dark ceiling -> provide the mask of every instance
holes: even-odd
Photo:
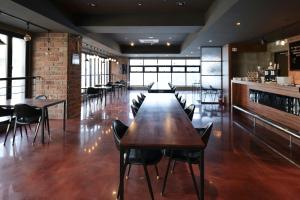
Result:
[[[53,31],[65,31],[59,26],[53,25],[53,21],[75,32],[91,38],[99,42],[113,51],[121,53],[126,56],[190,56],[192,57],[200,55],[200,46],[217,46],[235,42],[258,41],[263,38],[268,41],[272,41],[295,35],[300,33],[300,0],[125,0],[25,0],[1,0],[1,9],[5,9],[11,13],[45,26],[49,26]],[[159,44],[149,45],[143,45],[138,42],[138,39],[147,39],[152,38],[159,39]],[[171,47],[166,48],[166,42],[171,42]],[[26,11],[22,11],[22,6],[30,9]],[[132,42],[136,43],[134,47],[128,45]],[[40,14],[40,18],[34,17],[36,13]],[[241,22],[241,26],[236,26],[237,21]],[[49,19],[47,24],[45,18]],[[4,22],[1,16],[0,21]],[[19,9],[15,9],[18,5]]]

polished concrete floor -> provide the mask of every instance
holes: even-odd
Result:
[[[36,145],[32,146],[33,134],[22,138],[17,133],[16,144],[12,146],[12,135],[10,135],[6,146],[0,145],[0,199],[84,199],[98,199],[105,200],[116,199],[119,173],[119,155],[113,141],[111,125],[112,120],[119,119],[129,124],[133,119],[130,109],[130,101],[137,96],[138,91],[132,91],[119,97],[108,98],[107,107],[94,103],[90,105],[83,104],[81,119],[67,120],[67,133],[63,134],[61,120],[54,120],[50,122],[53,139],[49,144],[43,145],[38,141]],[[235,113],[231,116],[226,109],[217,105],[200,105],[197,100],[199,97],[191,92],[182,92],[183,97],[187,99],[187,105],[193,102],[197,105],[193,121],[194,127],[200,127],[211,121],[214,121],[214,130],[205,154],[205,167],[206,171],[205,178],[205,199],[250,200],[286,200],[299,199],[300,189],[299,179],[300,171],[298,167],[277,154],[266,145],[269,137],[273,147],[274,145],[286,153],[286,143],[269,131],[259,126],[254,134],[263,136],[264,142],[253,135],[254,131],[251,126],[251,122]],[[164,197],[160,196],[160,192],[162,185],[162,178],[156,181],[154,168],[149,167],[152,184],[156,199],[188,200],[196,198],[189,171],[186,165],[180,163],[176,166],[175,173],[169,177],[166,192]],[[150,199],[142,168],[138,166],[133,166],[129,179],[125,182],[125,198],[131,200]],[[292,158],[296,163],[299,159],[300,152],[295,148],[287,153],[287,158]],[[158,164],[160,174],[164,174],[166,167],[166,158]],[[0,135],[0,143],[4,142],[4,134]],[[195,166],[196,175],[200,176]]]

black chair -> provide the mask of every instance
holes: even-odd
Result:
[[[90,105],[91,101],[91,100],[96,98],[97,100],[97,104],[98,102],[98,98],[100,97],[100,93],[98,89],[92,87],[88,87],[86,92],[86,96],[87,100],[89,103]]]
[[[180,104],[182,97],[182,96],[178,96],[177,99]]]
[[[166,187],[167,177],[168,179],[168,174],[171,162],[172,161],[177,161],[181,162],[188,163],[190,172],[191,172],[191,175],[195,190],[197,194],[198,199],[200,199],[199,193],[196,180],[194,174],[193,167],[192,169],[192,164],[197,164],[200,171],[200,161],[202,154],[204,157],[204,152],[209,140],[212,131],[213,123],[209,123],[205,128],[196,129],[199,135],[201,135],[202,140],[205,145],[202,150],[172,150],[166,151],[166,156],[170,157],[169,158],[167,169],[165,175],[163,186],[161,194],[163,195]]]
[[[141,103],[137,102],[134,98],[132,101],[133,105],[137,107],[139,109],[141,105]]]
[[[13,115],[14,110],[13,109],[0,107],[0,126],[6,126],[6,138],[7,136],[8,135],[11,123],[11,119]],[[6,140],[5,138],[4,144],[5,146]]]
[[[138,111],[138,108],[136,106],[132,105],[131,104],[131,108],[133,116],[135,117]]]
[[[143,100],[147,97],[142,93],[140,93],[141,96]]]
[[[179,93],[177,91],[175,94],[176,99],[178,99]]]
[[[195,110],[195,106],[196,105],[192,104],[183,110],[185,111],[185,112],[188,116],[191,121],[193,120],[194,110]]]
[[[51,138],[50,128],[49,121],[48,108],[46,108],[45,113],[45,126],[47,129],[49,134],[50,140]],[[37,99],[46,100],[47,98],[47,96],[45,95],[38,95],[40,96],[36,96],[35,99]],[[26,127],[25,125],[25,129],[26,131]]]
[[[124,177],[126,170],[128,164],[129,166],[128,174],[129,174],[131,165],[143,165],[144,170],[147,181],[148,187],[151,197],[151,199],[154,199],[151,183],[148,172],[147,167],[147,166],[152,165],[154,165],[158,176],[158,170],[156,165],[158,164],[162,157],[162,152],[159,150],[154,150],[150,149],[144,150],[135,149],[131,149],[127,152],[126,153],[124,167],[122,170],[122,176]],[[120,142],[122,138],[126,133],[128,127],[118,120],[114,120],[116,121],[113,121],[112,125],[114,132],[113,131],[114,136],[114,140],[118,150],[120,150]],[[118,189],[118,195],[117,195],[119,198],[119,191]]]
[[[140,104],[142,104],[144,100],[143,98],[138,95],[137,96],[139,105]]]
[[[14,146],[15,140],[16,130],[17,126],[21,126],[32,124],[37,124],[36,128],[35,129],[35,134],[34,138],[33,143],[35,142],[40,125],[42,116],[42,110],[26,104],[16,104],[14,107],[14,113],[15,117],[14,128],[13,143],[12,143]],[[5,139],[5,143],[6,142],[8,134],[7,134]]]
[[[180,104],[183,109],[184,109],[186,104],[186,100],[184,99],[180,101]]]

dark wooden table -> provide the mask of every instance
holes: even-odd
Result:
[[[42,126],[41,131],[41,141],[44,145],[45,141],[44,136],[44,132],[45,114],[47,108],[58,104],[63,103],[64,108],[63,119],[63,129],[65,132],[66,122],[66,100],[52,99],[35,99],[26,98],[22,99],[12,99],[8,100],[0,101],[0,106],[7,107],[13,107],[17,104],[27,104],[41,109],[42,111],[42,117],[41,122]]]
[[[177,100],[174,94],[165,94],[162,93],[158,94],[148,94],[138,112],[134,120],[131,124],[126,135],[121,139],[120,158],[120,200],[124,199],[124,178],[122,175],[121,171],[124,166],[124,154],[128,149],[133,148],[146,149],[144,148],[169,149],[188,149],[199,150],[204,148],[204,144],[201,138],[197,133],[188,117]],[[201,168],[200,177],[200,196],[202,200],[204,199],[204,152],[201,157],[200,168]]]
[[[147,91],[150,93],[174,93],[168,84],[168,83],[155,82],[152,87]]]
[[[106,107],[107,97],[107,92],[108,90],[112,90],[112,86],[99,85],[95,85],[95,88],[103,91],[104,95],[105,105]]]

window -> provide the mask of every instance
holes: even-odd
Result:
[[[81,88],[93,87],[93,86],[101,84],[104,85],[108,83],[109,79],[109,60],[101,57],[88,54],[84,53],[82,53],[81,72]],[[82,92],[84,92],[84,89],[82,89]]]
[[[171,82],[175,85],[180,86],[192,86],[192,82],[200,82],[200,66],[201,62],[199,58],[187,59],[149,59],[151,58],[143,59],[139,59],[133,58],[135,59],[130,59],[130,86],[145,86],[152,82],[156,82],[157,81],[165,83]]]
[[[1,45],[0,46],[0,70],[1,68],[0,78],[7,78],[7,45]],[[5,99],[6,99],[6,92],[7,82],[5,81],[0,81],[0,100]],[[6,35],[2,34],[0,34],[0,39],[6,44],[7,44],[8,39]]]
[[[13,78],[9,79],[0,80],[0,99],[23,98],[27,97],[26,90],[26,67],[27,45],[25,41],[23,40],[23,36],[13,33],[7,32],[9,33],[0,33],[0,38],[5,44],[0,46],[0,70],[1,68],[0,78]],[[13,79],[18,78],[20,79]]]

